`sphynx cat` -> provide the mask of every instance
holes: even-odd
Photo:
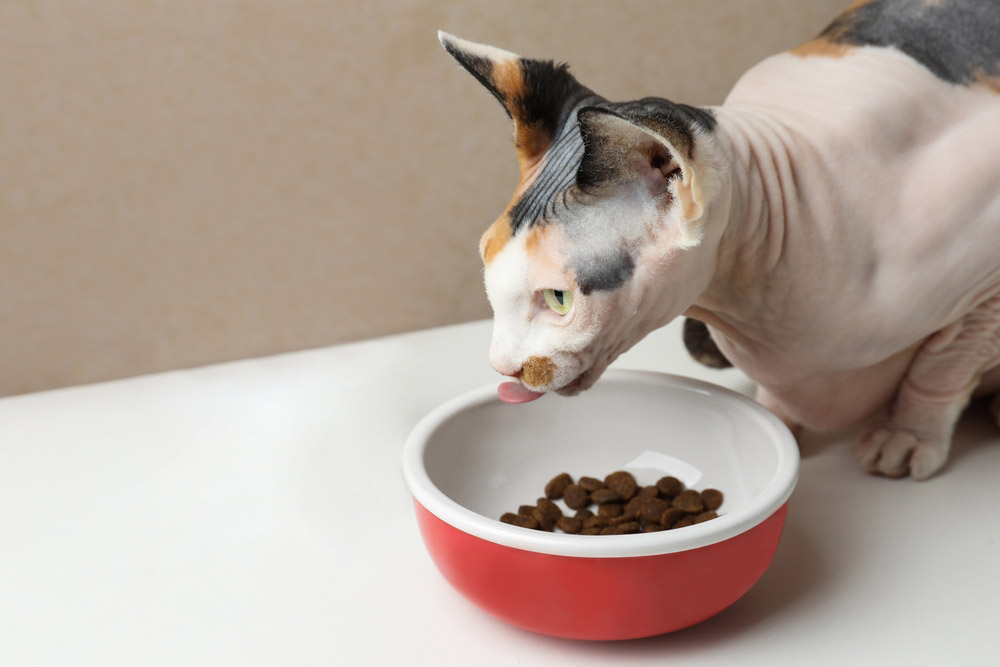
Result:
[[[511,380],[499,386],[502,399],[521,403],[552,391],[569,396],[589,388],[613,360],[651,331],[683,315],[707,325],[709,347],[758,383],[757,399],[794,429],[837,430],[868,423],[856,449],[860,462],[870,473],[926,479],[945,465],[956,420],[973,395],[998,392],[1000,384],[1000,2],[980,0],[874,0],[855,3],[815,39],[765,60],[745,73],[721,106],[699,108],[656,98],[611,103],[577,82],[566,67],[440,34],[443,46],[499,100],[512,120],[521,180],[507,209],[487,230],[480,241],[486,290],[495,315],[490,357],[493,368]],[[1000,426],[1000,397],[991,408]]]

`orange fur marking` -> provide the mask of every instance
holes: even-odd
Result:
[[[527,359],[523,365],[521,373],[521,378],[526,384],[534,386],[544,386],[551,382],[555,377],[556,365],[549,357],[536,356],[532,356]]]
[[[995,93],[1000,94],[1000,78],[988,76],[980,70],[975,71],[975,77],[979,85]]]
[[[494,62],[491,79],[504,96],[506,105],[514,118],[515,144],[522,173],[528,169],[541,154],[545,152],[553,139],[542,132],[540,120],[530,124],[518,117],[518,98],[523,99],[527,94],[521,65],[516,61]]]
[[[846,44],[833,42],[840,34],[830,34],[816,37],[790,50],[789,53],[801,57],[819,56],[837,58],[842,57],[855,48]],[[873,0],[855,0],[838,18],[845,16],[850,13]]]
[[[503,248],[512,236],[510,220],[505,211],[486,231],[481,238],[480,243],[480,249],[484,264],[489,264],[492,260]]]
[[[500,252],[512,236],[509,213],[540,172],[544,164],[544,155],[542,159],[537,159],[530,165],[521,164],[521,180],[504,212],[486,231],[480,239],[480,252],[483,258],[484,264],[489,264],[496,254]]]

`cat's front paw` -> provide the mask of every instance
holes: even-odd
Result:
[[[881,425],[870,429],[860,437],[857,448],[857,457],[864,469],[870,473],[897,478],[908,474],[916,480],[927,479],[942,467],[947,459],[950,442],[947,438],[929,439],[920,438],[912,432],[887,425]]]

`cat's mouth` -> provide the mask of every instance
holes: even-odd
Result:
[[[518,404],[530,402],[544,396],[546,392],[538,392],[530,389],[519,382],[511,381],[499,384],[498,393],[500,400],[509,404]],[[573,396],[590,387],[595,379],[589,371],[585,371],[563,386],[553,391],[563,396]]]

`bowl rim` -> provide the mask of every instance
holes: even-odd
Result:
[[[445,421],[464,409],[498,401],[495,383],[464,392],[433,409],[416,424],[404,442],[402,461],[404,479],[414,499],[437,518],[459,530],[497,544],[533,552],[562,556],[598,558],[621,558],[668,554],[704,547],[732,538],[760,524],[787,502],[797,482],[800,459],[797,442],[785,424],[768,410],[745,395],[724,387],[692,378],[654,371],[610,369],[602,376],[601,383],[649,383],[684,389],[742,405],[760,418],[762,426],[771,433],[777,457],[776,471],[754,502],[734,512],[728,512],[711,521],[686,527],[682,530],[614,536],[591,536],[544,532],[506,524],[468,509],[447,496],[432,482],[423,465],[423,455],[430,437]]]

